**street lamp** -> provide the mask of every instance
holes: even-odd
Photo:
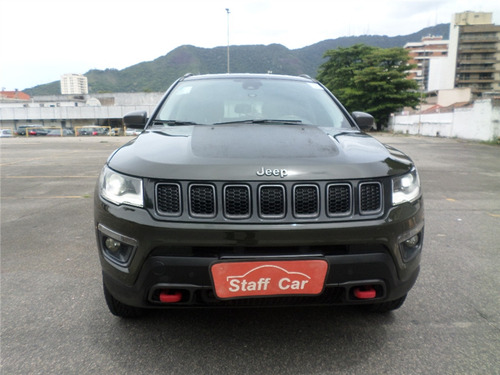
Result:
[[[230,73],[230,60],[229,43],[229,16],[230,12],[229,8],[226,8],[227,16],[227,73]]]

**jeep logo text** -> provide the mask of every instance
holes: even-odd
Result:
[[[274,176],[283,178],[287,176],[288,174],[286,169],[269,169],[262,167],[260,167],[262,168],[255,173],[259,176]]]

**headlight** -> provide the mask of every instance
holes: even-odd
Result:
[[[392,183],[392,201],[393,205],[397,205],[406,202],[411,202],[417,199],[420,195],[420,182],[417,170],[413,168],[410,173],[397,177],[393,178]]]
[[[104,167],[101,173],[99,181],[100,189],[100,193],[103,198],[112,202],[118,205],[123,204],[134,205],[132,206],[143,207],[143,195],[142,180],[137,178],[132,177],[117,173],[106,167]]]

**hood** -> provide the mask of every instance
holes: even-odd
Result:
[[[370,136],[356,131],[334,132],[330,129],[297,125],[248,125],[229,125],[203,126],[180,126],[168,128],[161,131],[147,131],[116,151],[108,160],[109,166],[117,171],[130,175],[161,179],[190,180],[278,180],[283,178],[297,180],[314,180],[379,177],[406,173],[411,165],[410,159],[397,150],[386,147]]]

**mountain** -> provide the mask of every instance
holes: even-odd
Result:
[[[230,72],[264,73],[271,71],[276,74],[288,74],[292,75],[307,74],[312,77],[316,77],[319,66],[324,62],[323,56],[326,51],[340,47],[347,47],[360,43],[383,48],[402,47],[409,42],[419,42],[422,37],[430,35],[442,35],[444,40],[449,38],[449,24],[441,24],[426,28],[412,34],[394,37],[373,35],[352,36],[326,40],[299,49],[291,50],[280,44],[258,45],[230,46]],[[139,63],[122,70],[113,69],[99,70],[91,70],[84,75],[88,78],[90,93],[111,92],[163,92],[179,77],[189,72],[197,74],[212,73],[225,73],[227,69],[227,47],[203,48],[187,45],[183,45],[152,61]],[[59,80],[51,83],[40,85],[23,91],[31,95],[57,95],[60,91]]]

